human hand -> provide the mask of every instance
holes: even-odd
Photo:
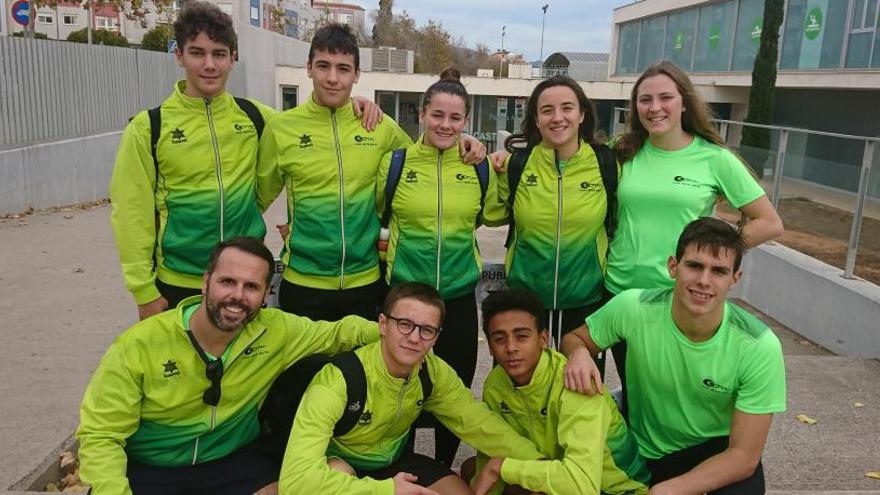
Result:
[[[473,165],[475,165],[483,161],[486,157],[486,145],[471,135],[462,134],[459,142],[460,154],[464,162]]]
[[[510,154],[507,150],[500,150],[490,154],[490,162],[497,173],[498,172],[505,172],[505,161]]]
[[[160,296],[160,297],[146,304],[138,305],[138,314],[139,320],[143,320],[149,317],[162,312],[168,309],[168,301],[164,297]]]
[[[489,492],[495,484],[499,480],[501,468],[504,460],[503,458],[491,458],[485,465],[479,474],[474,484],[474,491],[475,495],[483,495]]]
[[[356,96],[352,98],[352,107],[356,116],[361,117],[362,121],[362,127],[369,132],[373,131],[382,120],[383,114],[378,104],[362,96]]]
[[[601,374],[595,362],[586,347],[581,347],[572,351],[568,358],[568,362],[564,371],[564,380],[565,388],[572,391],[587,395],[594,395],[602,392],[602,383]]]
[[[392,478],[394,483],[394,495],[439,495],[438,493],[425,487],[415,484],[417,477],[409,473],[401,472]]]

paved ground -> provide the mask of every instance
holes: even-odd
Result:
[[[110,208],[104,206],[39,213],[19,219],[0,219],[0,311],[4,341],[0,353],[0,491],[10,488],[35,469],[41,461],[55,454],[76,427],[78,406],[87,382],[108,343],[136,319],[136,311],[122,284],[108,220]],[[864,472],[880,470],[880,437],[877,425],[880,418],[880,365],[878,361],[834,356],[778,325],[773,326],[784,345],[789,389],[788,411],[776,417],[765,454],[768,486],[774,493],[880,493],[880,481],[866,478]],[[502,232],[481,233],[487,259],[500,259]],[[480,383],[488,368],[484,347],[476,382]],[[807,414],[819,421],[811,427],[795,420],[796,414]],[[268,215],[269,224],[284,218],[283,210],[273,209]],[[275,248],[279,244],[273,232],[269,241]],[[421,445],[429,451],[430,442]]]

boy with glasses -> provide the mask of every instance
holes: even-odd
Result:
[[[290,365],[309,354],[340,352],[378,339],[375,323],[353,316],[334,323],[316,322],[275,309],[261,309],[273,273],[274,257],[258,238],[239,237],[219,244],[212,253],[202,286],[203,295],[184,299],[177,308],[140,322],[119,336],[105,354],[86,391],[81,408],[81,421],[77,433],[82,480],[92,485],[92,494],[104,494],[273,493],[279,466],[252,446],[259,432],[257,412],[275,378]]]
[[[325,366],[315,377],[302,399],[294,421],[282,468],[279,487],[281,493],[418,494],[467,494],[471,491],[464,481],[439,461],[411,452],[405,447],[412,424],[424,408],[460,438],[492,456],[512,456],[522,459],[537,459],[541,456],[532,443],[521,437],[500,418],[475,399],[450,366],[429,352],[440,333],[445,309],[442,299],[434,288],[420,283],[402,283],[391,288],[379,318],[380,341],[353,352],[362,365],[366,379],[366,397],[357,422],[346,434],[334,435],[334,429],[346,409],[346,380],[339,368],[332,365]]]

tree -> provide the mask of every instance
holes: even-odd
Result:
[[[145,33],[142,39],[141,47],[146,50],[161,52],[166,52],[168,49],[168,41],[174,38],[171,26],[167,24],[157,24],[154,28]]]
[[[270,29],[275,32],[286,36],[287,28],[292,22],[288,17],[281,3],[281,0],[275,0],[275,5],[269,7],[269,21]]]
[[[372,32],[372,41],[375,47],[384,46],[388,46],[387,37],[394,21],[394,17],[392,12],[393,0],[379,0],[379,7],[374,16],[374,24]]]
[[[418,31],[418,42],[416,56],[414,63],[415,72],[425,73],[438,74],[451,65],[452,61],[451,48],[450,43],[451,35],[443,28],[442,24],[437,24],[430,20],[427,25]]]
[[[112,46],[128,47],[130,46],[127,39],[117,32],[103,29],[93,30],[92,39],[94,44],[98,44]],[[87,29],[84,28],[79,30],[71,32],[67,39],[69,41],[79,43],[87,43]]]
[[[772,124],[775,101],[775,89],[777,70],[779,30],[783,19],[784,7],[784,0],[765,0],[763,22],[760,42],[760,47],[753,66],[747,122],[762,124]],[[740,152],[759,177],[763,176],[763,165],[769,154],[771,137],[769,129],[745,127],[742,133]]]

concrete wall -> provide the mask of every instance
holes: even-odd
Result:
[[[108,197],[108,187],[117,147],[122,133],[121,131],[0,151],[0,215],[24,211],[30,207],[43,208],[68,205],[101,200]]]
[[[880,287],[864,280],[849,280],[842,278],[842,271],[808,256],[773,242],[752,250],[745,256],[743,278],[732,296],[741,298],[786,326],[796,329],[798,333],[836,353],[847,356],[880,358]]]

